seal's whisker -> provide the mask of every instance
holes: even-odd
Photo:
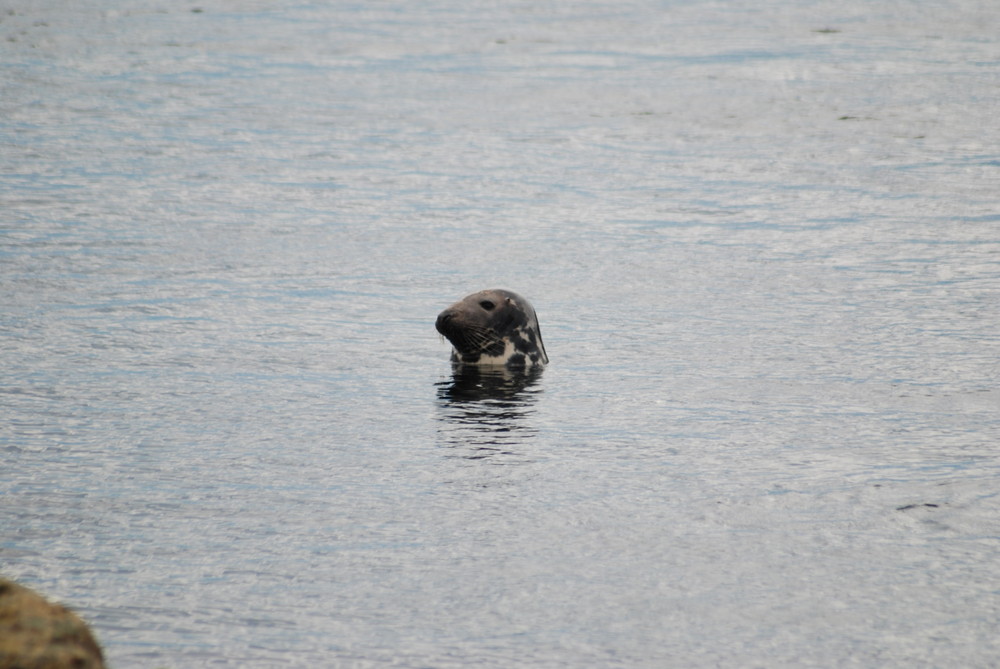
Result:
[[[501,338],[493,330],[485,328],[470,328],[465,334],[465,340],[469,343],[475,344],[481,350],[489,347],[498,342]]]
[[[493,330],[478,328],[470,328],[469,330],[459,333],[456,337],[456,343],[460,344],[459,348],[468,353],[473,353],[482,352],[497,344],[502,339]]]

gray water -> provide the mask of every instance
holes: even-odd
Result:
[[[1000,662],[1000,38],[1000,8],[977,0],[872,3],[853,0],[328,3],[11,0],[0,7],[0,408],[0,572],[72,605],[92,623],[114,667],[583,667],[991,667]],[[551,363],[538,378],[454,378],[433,318],[465,293],[493,286],[522,292],[537,308]]]

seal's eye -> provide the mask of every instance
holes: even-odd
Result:
[[[479,303],[481,307],[485,310],[489,311],[494,310],[495,306],[494,302],[488,300],[484,300]]]

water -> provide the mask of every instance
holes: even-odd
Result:
[[[9,2],[0,13],[0,218],[2,222],[0,572],[73,605],[93,624],[114,667],[287,666],[993,666],[998,658],[1000,511],[1000,190],[997,9],[972,0],[879,6],[858,2],[295,3],[213,2],[189,4]],[[438,311],[470,291],[505,286],[534,301],[552,364],[537,378],[454,379],[433,322]]]

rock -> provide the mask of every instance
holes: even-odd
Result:
[[[105,669],[101,649],[85,622],[66,607],[51,603],[35,592],[6,579],[0,578],[0,669]]]

